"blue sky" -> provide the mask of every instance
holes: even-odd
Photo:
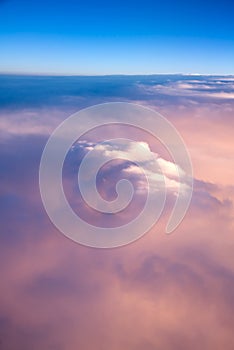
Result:
[[[233,19],[234,5],[232,1],[173,1],[102,1],[56,1],[52,0],[36,2],[31,1],[3,0],[0,4],[1,21],[0,26],[0,39],[2,50],[0,60],[0,72],[5,73],[64,74],[138,74],[171,73],[228,74],[234,74],[234,23]]]

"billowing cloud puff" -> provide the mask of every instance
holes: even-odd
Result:
[[[147,190],[147,182],[143,180],[145,175],[147,179],[151,179],[154,184],[154,190],[158,191],[163,187],[174,192],[177,192],[180,185],[186,190],[186,175],[180,167],[179,170],[182,175],[183,173],[183,178],[179,179],[177,165],[160,157],[157,153],[151,152],[149,144],[147,142],[139,141],[131,141],[128,143],[116,144],[113,142],[107,142],[99,144],[90,143],[90,142],[81,141],[72,147],[72,152],[83,150],[87,151],[91,151],[95,149],[95,159],[108,157],[114,160],[103,169],[101,173],[99,171],[99,176],[105,178],[105,171],[107,172],[110,168],[113,174],[119,171],[126,175],[130,175],[132,180],[138,183],[137,190]],[[157,162],[158,166],[158,172],[155,172],[154,162]]]

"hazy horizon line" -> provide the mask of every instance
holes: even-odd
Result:
[[[29,72],[31,73],[23,72],[0,72],[0,76],[26,76],[57,77],[106,77],[123,76],[169,76],[167,75],[174,76],[199,76],[220,77],[234,77],[234,73],[232,74],[220,74],[214,73],[210,74],[194,73],[163,73],[151,73],[145,74],[141,73],[127,74],[123,73],[109,74],[70,74],[48,73],[37,73]]]

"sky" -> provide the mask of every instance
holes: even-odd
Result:
[[[9,350],[120,350],[198,350],[234,350],[234,306],[234,235],[233,131],[234,127],[234,4],[232,0],[214,1],[172,1],[122,1],[0,0],[0,266],[0,349]],[[165,117],[179,132],[190,155],[193,171],[193,176],[182,167],[182,179],[177,178],[178,165],[164,145],[149,132],[121,125],[104,126],[91,130],[88,118],[77,126],[77,130],[87,129],[86,133],[70,147],[65,158],[62,171],[62,184],[67,202],[75,214],[88,224],[109,230],[133,221],[146,207],[149,180],[156,200],[166,191],[165,206],[158,221],[139,239],[122,247],[107,249],[96,249],[79,244],[65,237],[50,220],[42,202],[39,183],[39,169],[43,151],[53,131],[71,115],[87,107],[110,102],[124,102],[149,108]],[[124,178],[132,184],[133,196],[128,206],[115,214],[101,213],[85,202],[77,181],[83,158],[95,150],[94,164],[99,164],[107,155],[115,159],[99,169],[95,183],[99,194],[108,202],[117,198],[117,183]],[[183,220],[172,234],[166,235],[165,230],[180,189],[185,197],[192,190],[191,203]],[[82,179],[92,204],[96,204],[90,186],[94,170],[92,165]],[[52,196],[51,200],[63,220],[62,203]],[[130,139],[121,143],[109,140],[118,137]],[[51,163],[56,165],[60,143]],[[134,115],[126,113],[124,117],[128,123]],[[161,172],[153,167],[152,160],[156,160]],[[101,113],[95,120],[106,120]],[[74,226],[74,231],[81,232],[81,226]],[[115,111],[111,110],[107,117],[112,118]],[[53,182],[47,193],[54,190]],[[174,140],[167,134],[169,144]],[[135,235],[133,228],[127,235]],[[151,118],[153,128],[157,121]]]
[[[154,1],[92,1],[59,1],[52,0],[35,2],[27,0],[1,0],[0,5],[0,40],[1,46],[0,73],[10,73],[74,75],[133,74],[181,73],[186,74],[234,74],[234,27],[233,18],[234,4],[231,0],[217,1],[186,1],[182,0]]]
[[[234,126],[234,78],[225,76],[156,76],[64,77],[1,75],[0,80],[0,141],[1,175],[0,190],[0,252],[1,274],[0,303],[0,347],[5,350],[77,349],[96,350],[151,350],[155,349],[174,350],[200,349],[211,350],[233,350],[234,304],[234,262],[233,258],[234,238],[233,130]],[[110,227],[124,223],[138,215],[146,196],[147,183],[139,168],[144,167],[151,178],[155,178],[148,158],[142,159],[141,153],[133,151],[143,144],[160,163],[166,180],[167,198],[166,205],[158,223],[140,239],[123,247],[112,249],[96,249],[83,246],[70,240],[59,232],[48,217],[42,203],[39,188],[39,168],[42,152],[49,137],[54,129],[71,114],[83,108],[98,103],[120,101],[137,103],[159,112],[173,124],[183,137],[192,160],[194,188],[190,207],[180,226],[169,236],[164,233],[179,183],[173,173],[173,162],[165,148],[148,134],[131,129],[122,129],[118,126],[109,129],[104,127],[86,133],[69,151],[64,163],[63,184],[66,197],[75,213],[90,223],[99,226]],[[114,135],[132,139],[131,148],[128,144],[118,147],[114,142],[108,142],[98,147],[97,160],[107,153],[113,154],[117,161],[102,167],[98,173],[97,184],[100,193],[108,200],[114,199],[116,182],[123,178],[130,180],[136,190],[132,205],[115,216],[97,214],[84,204],[77,188],[77,172],[84,156],[102,140]],[[133,159],[136,163],[123,160],[123,155]],[[157,183],[157,191],[162,191]]]

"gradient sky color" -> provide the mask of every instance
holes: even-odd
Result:
[[[234,4],[231,0],[217,1],[157,1],[95,1],[57,1],[53,0],[34,2],[27,0],[6,0],[0,2],[0,40],[1,44],[0,73],[68,74],[83,74],[87,75],[106,74],[140,74],[163,73],[234,74],[234,23],[233,18]]]

